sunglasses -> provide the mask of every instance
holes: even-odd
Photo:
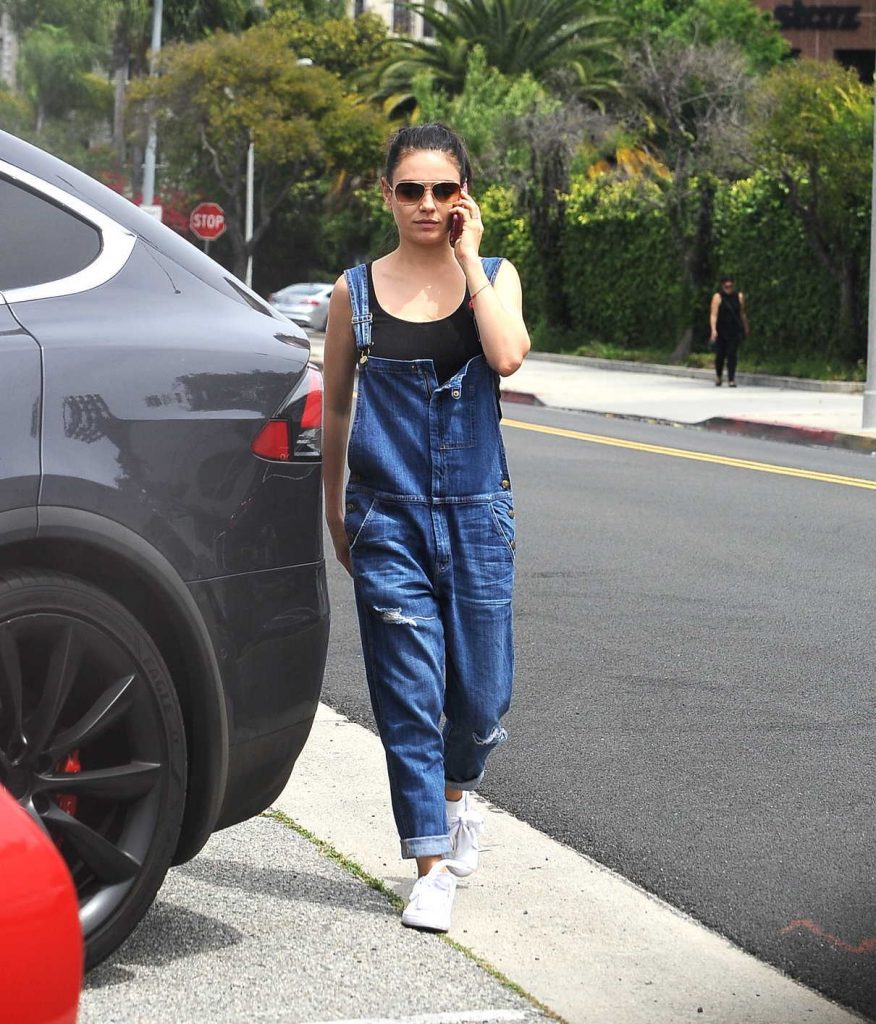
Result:
[[[454,202],[461,197],[461,183],[450,181],[431,182],[408,181],[402,181],[390,187],[398,202],[403,205],[411,205],[421,202],[428,189],[436,203],[446,204]]]

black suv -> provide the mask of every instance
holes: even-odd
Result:
[[[211,833],[263,810],[282,789],[310,730],[322,683],[329,623],[321,522],[321,375],[310,363],[305,334],[189,243],[92,178],[4,132],[0,136],[0,780],[57,842],[76,883],[90,966],[117,947],[147,910],[170,864],[194,857]]]

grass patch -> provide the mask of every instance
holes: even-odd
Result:
[[[318,848],[321,853],[372,888],[384,895],[394,907],[400,910],[404,908],[405,902],[379,879],[369,874],[356,863],[342,854],[327,842],[321,839],[281,811],[274,809],[263,812],[262,816],[275,820],[296,833]]]
[[[335,849],[332,845],[321,839],[283,812],[275,809],[262,812],[262,817],[269,818],[278,822],[311,843],[324,855],[373,889],[379,892],[387,898],[393,907],[401,911],[405,905],[405,901],[379,879],[365,871],[360,865]],[[469,948],[444,934],[437,933],[436,937],[452,948],[464,955],[506,988],[526,1000],[547,1017],[561,1024],[566,1024],[564,1019]]]
[[[749,352],[744,344],[739,352],[738,371],[743,372],[829,381],[833,380],[862,382],[866,380],[866,360],[854,362],[831,360],[811,354],[777,354]],[[625,345],[593,340],[583,341],[569,329],[550,329],[540,322],[531,331],[533,351],[538,351],[624,361],[669,365],[673,348]],[[687,367],[711,369],[714,365],[714,353],[710,351],[692,351],[682,364]]]
[[[764,374],[775,377],[795,377],[808,380],[827,381],[867,381],[867,365],[864,358],[855,363],[829,361],[810,355],[766,355],[755,353],[748,354],[743,347],[739,355],[739,373]],[[567,355],[586,355],[599,359],[620,359],[630,362],[652,362],[658,366],[671,366],[672,348],[629,348],[607,342],[589,341],[582,344],[571,342],[568,335],[560,335],[558,342],[549,347],[544,345],[540,349],[533,345],[534,350],[557,352]],[[680,365],[710,371],[715,364],[715,352],[694,351],[689,354]]]

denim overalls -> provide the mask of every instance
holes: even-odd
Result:
[[[439,385],[431,358],[406,361],[370,356],[371,330],[366,267],[361,265],[345,272],[352,304],[354,333],[360,358],[356,410],[349,441],[345,525],[350,545],[362,645],[372,706],[386,754],[392,801],[403,857],[446,854],[450,848],[444,798],[445,781],[460,790],[473,790],[481,782],[488,753],[507,737],[500,720],[509,707],[513,675],[512,598],[515,534],[511,486],[499,425],[497,377],[482,354],[470,359],[451,379]],[[489,279],[494,281],[501,259],[483,260]]]

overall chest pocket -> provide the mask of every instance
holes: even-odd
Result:
[[[475,409],[476,397],[473,386],[463,381],[454,383],[450,388],[441,394],[439,409],[440,436],[439,443],[442,450],[473,447],[475,443]]]

